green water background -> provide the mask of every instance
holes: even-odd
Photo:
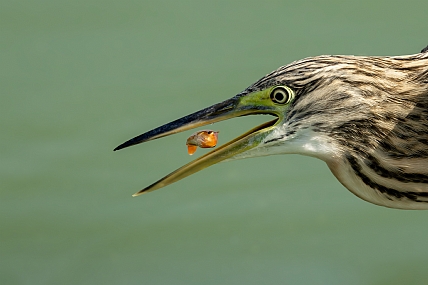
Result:
[[[396,55],[417,53],[428,44],[427,1],[60,1],[19,1],[0,2],[0,123],[0,284],[389,284],[428,284],[428,212],[395,210],[372,205],[355,197],[336,180],[322,161],[297,155],[265,157],[219,164],[168,187],[138,198],[131,198],[131,194],[194,158],[187,155],[184,143],[191,131],[116,152],[111,150],[124,141],[147,130],[232,96],[277,67],[305,57],[323,54]],[[238,118],[213,125],[220,133],[220,144],[237,136],[267,118]]]

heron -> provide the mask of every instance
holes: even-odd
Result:
[[[428,46],[419,53],[399,56],[362,56],[324,55],[305,58],[280,67],[273,71],[231,98],[178,119],[137,136],[116,147],[116,150],[235,117],[254,115],[272,115],[274,119],[260,125],[181,167],[133,195],[137,196],[166,186],[219,162],[254,157],[281,154],[300,154],[323,160],[340,183],[358,197],[373,204],[398,209],[428,209]]]

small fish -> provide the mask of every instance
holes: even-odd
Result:
[[[186,142],[187,147],[189,155],[193,155],[196,151],[197,147],[206,148],[212,148],[216,146],[218,138],[218,131],[207,130],[203,130],[195,133],[188,138]]]

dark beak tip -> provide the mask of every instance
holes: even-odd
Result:
[[[121,149],[129,147],[143,142],[147,140],[140,139],[141,135],[137,137],[136,137],[125,142],[117,146],[113,151],[121,150]]]
[[[126,142],[122,144],[121,144],[115,148],[114,149],[113,151],[117,151],[127,147],[128,146],[130,145]]]

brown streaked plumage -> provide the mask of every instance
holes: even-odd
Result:
[[[235,97],[182,118],[136,137],[119,146],[115,150],[188,129],[237,116],[256,114],[273,114],[277,119],[260,126],[177,170],[136,194],[151,191],[172,183],[220,161],[265,155],[295,153],[312,156],[324,160],[340,182],[358,197],[375,204],[393,208],[412,209],[428,209],[428,47],[418,54],[392,57],[335,56],[320,56],[303,59],[281,67],[262,78]]]

